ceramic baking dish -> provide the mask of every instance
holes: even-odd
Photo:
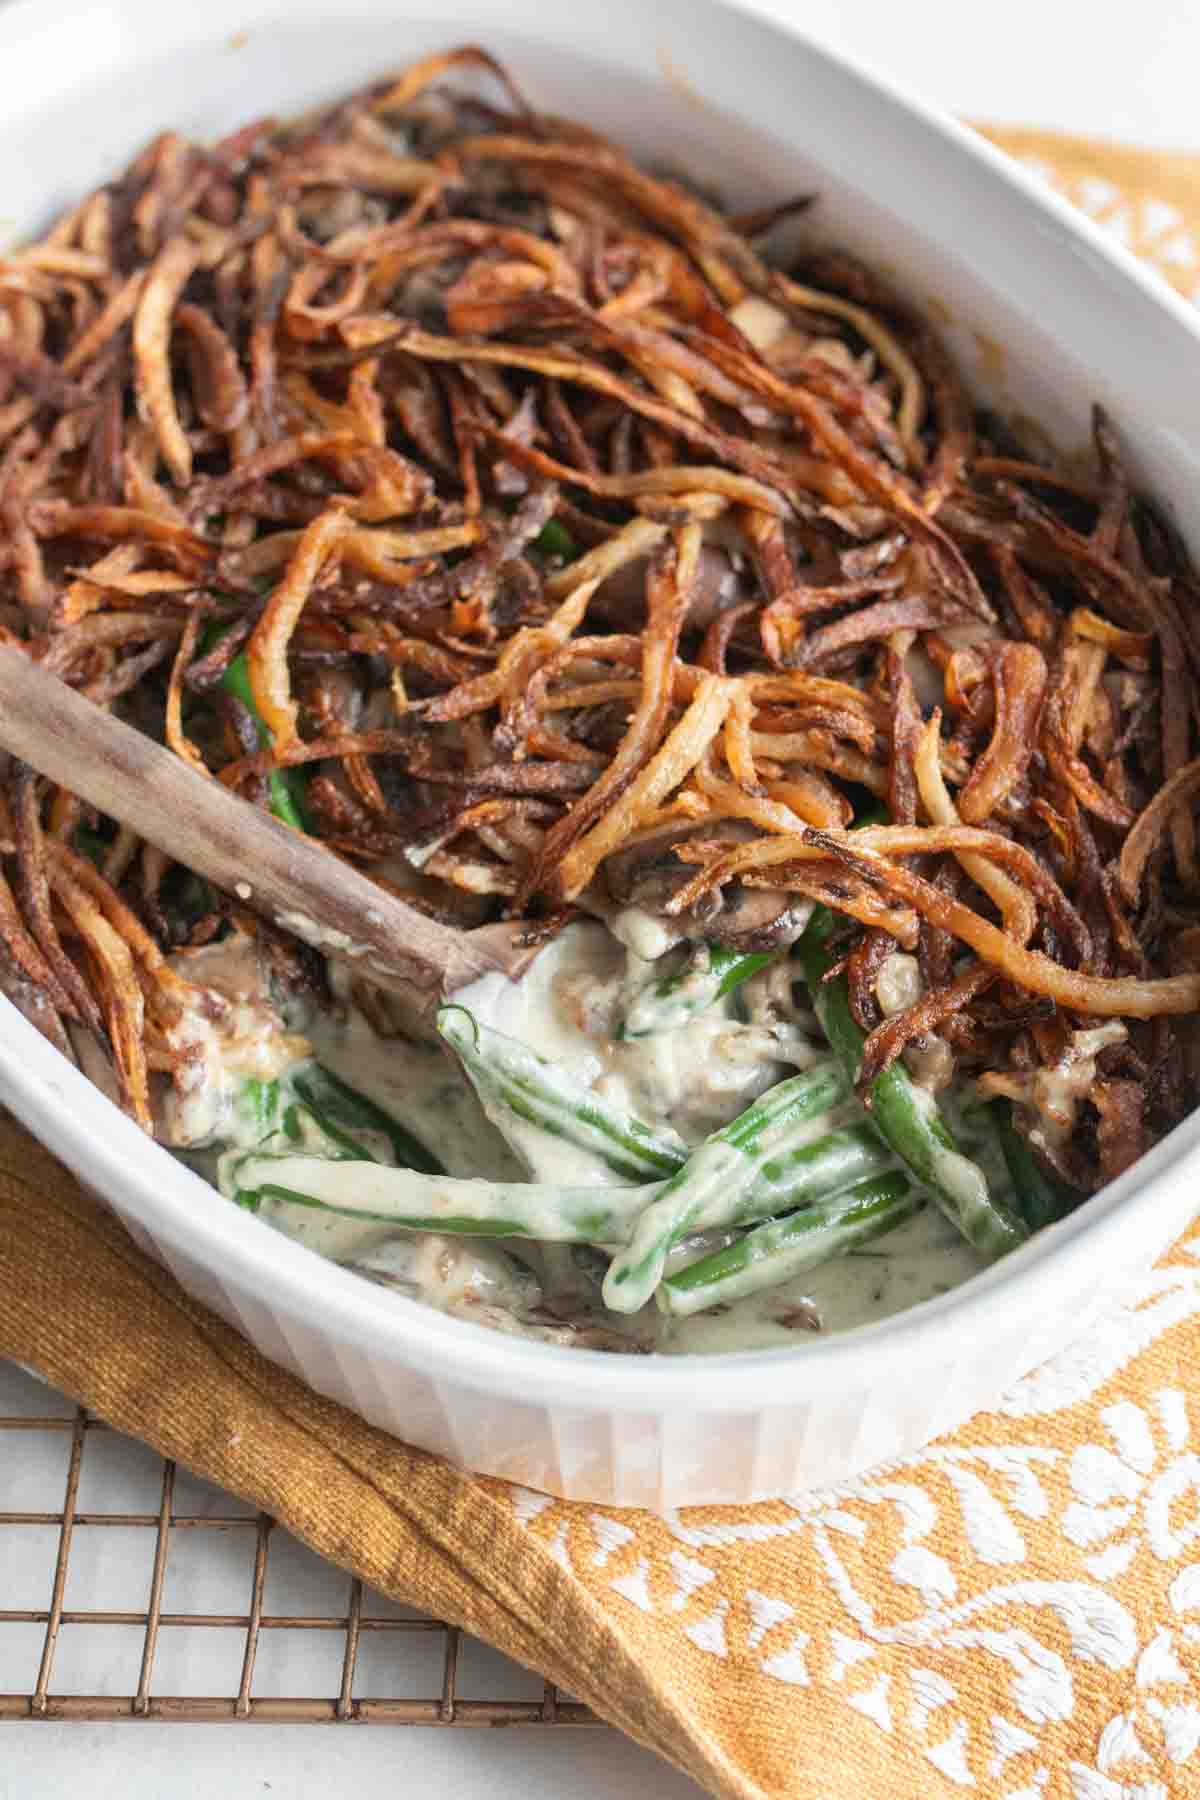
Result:
[[[547,7],[542,0],[441,0],[435,9],[399,0],[213,0],[187,9],[149,0],[78,4],[26,0],[0,10],[0,234],[9,239],[41,226],[164,127],[212,138],[249,119],[331,98],[436,46],[481,41],[510,62],[535,100],[598,125],[653,161],[689,168],[737,206],[817,193],[812,218],[827,236],[882,264],[942,321],[965,370],[982,394],[1041,421],[1064,447],[1084,440],[1091,401],[1101,400],[1119,423],[1137,478],[1168,504],[1186,536],[1200,491],[1200,331],[1183,303],[980,140],[788,30],[713,0],[610,0],[596,7]],[[544,1347],[493,1334],[392,1296],[326,1263],[225,1202],[124,1118],[7,1004],[0,1001],[0,1098],[121,1217],[135,1239],[268,1356],[385,1429],[469,1467],[560,1494],[619,1507],[741,1501],[838,1481],[863,1467],[911,1450],[995,1399],[1007,1385],[1078,1333],[1117,1287],[1156,1256],[1200,1205],[1200,1113],[1079,1212],[960,1289],[890,1321],[794,1349],[688,1359],[621,1357]]]

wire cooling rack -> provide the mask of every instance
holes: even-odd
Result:
[[[313,1555],[272,1521],[147,1450],[8,1365],[0,1365],[0,1690],[0,1719],[274,1722],[462,1726],[598,1724],[591,1711],[445,1624],[393,1604]],[[309,1613],[274,1610],[284,1593],[309,1600]]]

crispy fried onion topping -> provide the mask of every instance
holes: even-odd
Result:
[[[1200,588],[1178,536],[1128,478],[1115,425],[1097,411],[1091,473],[975,410],[931,319],[875,272],[829,246],[797,255],[774,228],[793,207],[731,219],[685,185],[649,173],[583,123],[533,114],[514,78],[485,51],[468,45],[424,58],[326,111],[282,127],[260,120],[207,149],[168,132],[36,242],[0,260],[0,629],[51,671],[440,918],[467,930],[513,915],[539,937],[577,910],[625,904],[630,857],[658,858],[649,904],[690,934],[729,929],[742,907],[803,917],[802,900],[840,915],[852,1005],[868,1037],[863,1080],[935,1039],[963,1074],[1012,1097],[1023,1130],[1080,1014],[1131,1021],[1128,1038],[1072,1065],[1081,1090],[1068,1140],[1034,1147],[1079,1186],[1094,1185],[1186,1107],[1198,978],[1186,948],[1199,934]],[[185,1054],[173,1012],[207,1006],[170,974],[169,953],[261,927],[239,896],[218,895],[76,799],[14,765],[0,771],[0,987],[61,1047],[74,1047],[144,1125]],[[896,945],[915,957],[925,986],[916,1001],[881,1019],[872,985]],[[891,822],[850,829],[880,803]]]

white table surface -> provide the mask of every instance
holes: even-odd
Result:
[[[610,1731],[489,1731],[304,1726],[0,1723],[0,1800],[54,1800],[82,1790],[93,1800],[242,1800],[273,1793],[287,1800],[326,1800],[332,1785],[361,1795],[454,1793],[454,1800],[555,1800],[561,1797],[682,1800],[701,1791]],[[802,17],[812,33],[890,73],[927,98],[957,113],[991,121],[1039,125],[1169,147],[1200,150],[1200,117],[1195,108],[1195,76],[1200,64],[1200,0],[1143,0],[1132,8],[1099,8],[1090,0],[1009,0],[998,10],[945,0],[754,0],[759,11]],[[63,1474],[47,1439],[0,1445],[0,1505],[58,1508]],[[532,1678],[479,1648],[474,1682],[489,1697],[534,1697],[541,1689]],[[304,1612],[321,1566],[295,1545],[272,1605],[279,1613]],[[29,1691],[28,1652],[0,1634],[0,1692]],[[106,1564],[88,1575],[111,1593],[122,1593],[122,1555],[142,1553],[106,1531]],[[0,1413],[32,1408],[33,1383],[0,1364]],[[126,1509],[115,1488],[138,1479],[137,1460],[111,1470],[100,1510]],[[17,1548],[0,1541],[0,1595],[10,1593],[26,1571],[16,1566]],[[229,1692],[227,1672],[215,1673],[209,1687],[193,1669],[191,1692]],[[14,1502],[4,1494],[19,1479],[23,1491],[46,1497]],[[94,1596],[75,1600],[81,1606],[113,1604]],[[145,1498],[130,1495],[128,1509],[146,1510]],[[115,1674],[113,1692],[130,1691]]]

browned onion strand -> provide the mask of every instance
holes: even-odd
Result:
[[[648,174],[586,126],[540,114],[488,53],[470,45],[427,58],[287,130],[259,120],[207,151],[168,131],[43,238],[0,264],[0,631],[70,683],[260,805],[283,777],[301,785],[312,834],[420,907],[467,928],[519,911],[531,937],[553,933],[576,907],[629,901],[639,846],[678,865],[658,902],[693,934],[740,942],[787,944],[809,899],[842,915],[851,1006],[869,1036],[867,1072],[944,1044],[960,1075],[1016,1097],[1017,1126],[1078,1186],[1093,1187],[1181,1116],[1200,1000],[1200,881],[1193,814],[1200,794],[1200,586],[1178,541],[1128,479],[1114,423],[1095,413],[1095,474],[1054,464],[973,405],[929,318],[880,276],[830,246],[821,209],[797,202],[730,218],[683,185]],[[169,1025],[180,990],[163,954],[211,939],[232,916],[280,955],[280,939],[227,896],[183,908],[186,874],[15,763],[0,770],[0,986],[57,1044],[102,1055],[123,1105],[148,1126],[155,1084],[180,1068]],[[1127,1041],[1102,1050],[1069,1147],[1048,1148],[1031,1095],[1087,1015],[1124,1018]],[[875,987],[895,950],[916,953],[925,991],[884,1019]],[[802,213],[799,260],[772,260],[772,226]],[[893,824],[848,836],[865,794],[885,800]]]

